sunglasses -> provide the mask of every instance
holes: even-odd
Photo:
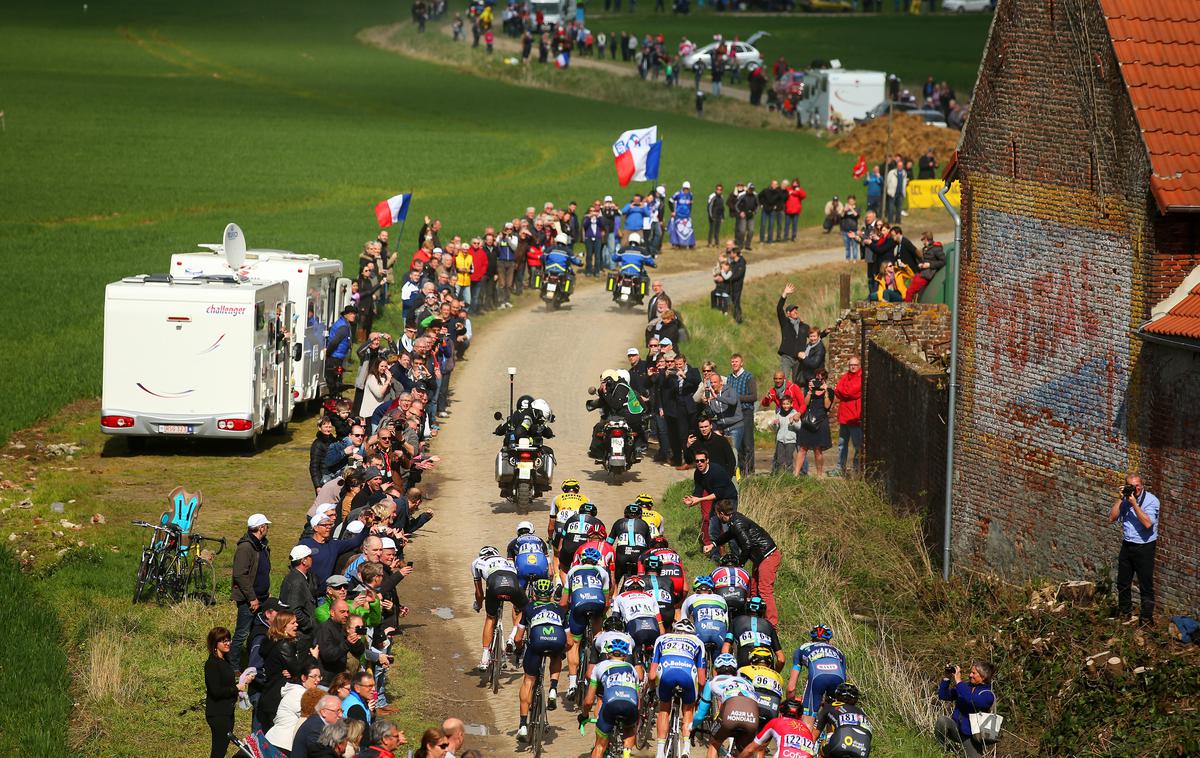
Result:
[[[438,743],[437,747],[443,749],[448,749],[449,745],[449,742]]]

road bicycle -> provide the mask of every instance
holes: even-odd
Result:
[[[572,701],[573,707],[578,711],[582,709],[588,687],[587,670],[595,655],[593,625],[594,614],[588,614],[585,620],[585,629],[579,654],[579,660],[577,672],[577,682],[575,695]]]
[[[504,601],[500,600],[498,604],[490,650],[491,650],[491,660],[488,673],[490,686],[494,695],[498,693],[501,675],[503,671],[504,657],[503,617]]]
[[[613,723],[613,727],[609,735],[608,743],[602,758],[631,758],[632,751],[624,747],[624,741],[628,722],[623,718],[616,718]],[[586,725],[580,725],[580,735],[586,734]],[[589,723],[595,723],[595,719],[591,719]]]
[[[150,535],[143,547],[140,561],[135,576],[135,584],[132,601],[135,605],[140,601],[147,587],[157,587],[162,574],[163,566],[179,538],[180,530],[176,525],[153,524],[145,521],[133,520],[133,525],[151,530]]]
[[[541,758],[543,750],[543,744],[548,728],[547,706],[545,692],[545,675],[548,664],[548,658],[543,656],[535,682],[528,717],[528,737],[530,748],[536,758]]]
[[[639,702],[638,719],[635,745],[640,750],[645,750],[656,740],[657,697],[652,695],[657,687],[654,682],[649,680],[649,648],[638,648],[637,665],[641,665],[646,673],[647,678],[642,697]]]
[[[669,758],[679,758],[683,753],[682,726],[682,686],[676,685],[673,689],[669,713],[667,740],[665,748],[665,755]]]
[[[186,545],[181,539],[174,540],[174,549],[165,558],[156,588],[157,601],[161,605],[179,603],[185,598],[195,600],[205,605],[214,605],[216,601],[215,571],[211,559],[203,555],[203,545],[207,542],[218,546],[212,556],[220,555],[226,545],[226,538],[213,538],[194,532],[189,535]]]

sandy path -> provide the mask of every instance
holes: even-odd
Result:
[[[483,688],[480,677],[468,671],[480,658],[482,616],[471,611],[473,597],[468,567],[480,546],[490,543],[504,549],[517,523],[526,517],[543,531],[550,500],[535,501],[529,516],[516,515],[511,504],[501,500],[492,474],[498,439],[493,436],[493,411],[508,409],[507,366],[517,367],[517,392],[544,397],[556,413],[554,448],[558,459],[555,482],[572,475],[583,483],[585,494],[598,503],[601,517],[608,524],[620,516],[624,506],[644,490],[657,499],[669,484],[687,475],[643,460],[620,484],[613,484],[585,455],[587,437],[596,417],[585,410],[586,387],[595,383],[603,369],[624,366],[624,351],[631,346],[643,347],[644,312],[623,313],[617,310],[602,287],[587,286],[562,311],[548,314],[540,303],[492,323],[456,370],[453,416],[444,426],[435,447],[448,464],[430,485],[437,495],[432,505],[436,515],[416,550],[438,589],[430,601],[451,609],[455,618],[443,623],[430,618],[430,626],[415,636],[437,635],[437,647],[429,646],[432,690],[447,692],[446,707],[471,722],[486,724],[495,737],[485,741],[499,755],[514,753],[518,712],[516,671],[495,697]],[[593,738],[579,736],[573,712],[561,708],[551,714],[550,756],[584,755]],[[841,260],[841,247],[750,264],[750,278]],[[712,287],[708,272],[690,272],[663,277],[666,290],[675,300],[701,297]],[[443,680],[437,658],[447,667]],[[565,692],[565,671],[559,693]]]

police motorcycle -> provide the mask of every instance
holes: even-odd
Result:
[[[629,386],[628,371],[607,370],[603,373],[600,387],[588,387],[588,394],[596,398],[586,401],[588,411],[600,410],[601,420],[594,426],[588,455],[614,478],[619,477],[641,459],[644,442],[641,419],[643,409],[636,395]]]
[[[645,266],[656,267],[655,259],[641,247],[641,235],[636,232],[629,235],[628,244],[613,259],[617,270],[608,274],[606,289],[611,292],[613,301],[623,309],[630,309],[643,303],[649,288],[649,280],[644,271]]]
[[[555,239],[555,243],[543,252],[541,269],[535,276],[534,285],[540,292],[541,299],[546,303],[547,309],[555,310],[568,300],[574,288],[575,278],[570,265],[583,265],[585,261],[570,251],[570,239],[565,233],[559,233]]]
[[[554,451],[544,444],[544,440],[555,436],[549,425],[555,418],[547,401],[523,394],[512,407],[507,420],[499,410],[494,415],[495,420],[503,422],[493,432],[504,440],[495,461],[495,475],[502,497],[514,503],[520,512],[526,511],[534,498],[540,498],[550,489],[555,463]],[[510,377],[515,373],[515,369],[510,369]]]

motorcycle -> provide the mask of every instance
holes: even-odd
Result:
[[[501,492],[501,496],[513,502],[521,512],[526,511],[534,498],[540,497],[550,490],[555,462],[553,454],[544,446],[541,438],[517,431],[509,431],[504,434],[504,440],[495,461],[495,476]],[[505,417],[498,411],[493,416],[498,422]]]
[[[646,292],[647,287],[645,277],[619,273],[610,273],[607,282],[607,288],[612,294],[612,300],[622,308],[627,309],[642,305]]]
[[[540,291],[540,298],[546,302],[548,310],[557,310],[561,305],[569,300],[572,281],[564,275],[552,272],[550,273],[538,273],[535,278],[535,285]]]
[[[612,476],[619,477],[641,459],[637,449],[636,433],[623,416],[609,414],[604,416],[594,433],[595,437],[590,449],[593,459],[598,463]],[[601,400],[588,400],[587,409],[592,410],[604,407]],[[591,395],[597,395],[596,387],[590,387],[587,392]]]

